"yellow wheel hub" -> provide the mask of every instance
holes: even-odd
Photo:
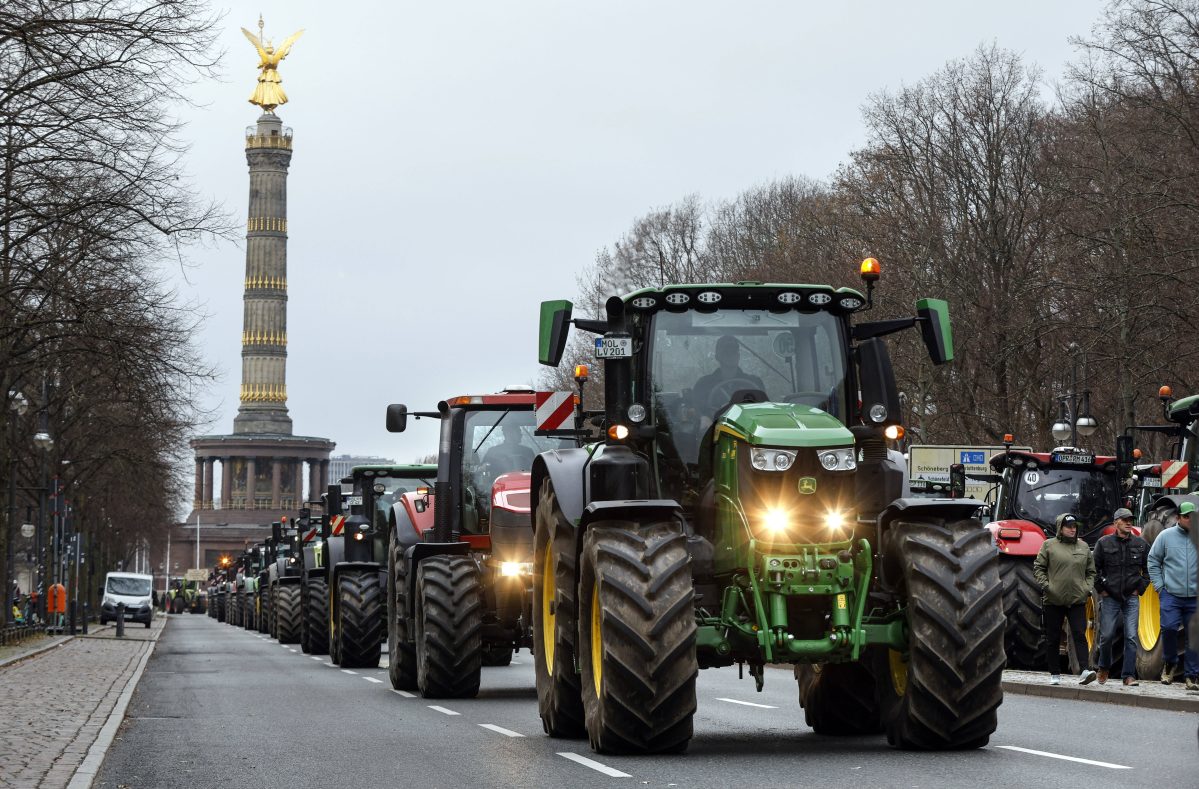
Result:
[[[591,669],[597,698],[601,695],[601,691],[603,667],[602,660],[603,655],[601,625],[601,614],[599,600],[598,579],[593,586],[591,612]]]
[[[901,697],[905,695],[908,679],[909,665],[908,661],[904,659],[902,653],[892,649],[888,651],[888,660],[892,685],[894,691],[897,696]]]
[[[1147,652],[1156,647],[1160,634],[1160,623],[1159,596],[1151,583],[1140,599],[1138,617],[1138,635],[1140,647]]]
[[[1095,597],[1092,595],[1087,598],[1085,607],[1087,624],[1085,633],[1088,649],[1093,649],[1099,632],[1098,612],[1095,605]]]
[[[546,545],[542,574],[541,597],[543,640],[543,646],[542,653],[547,674],[552,676],[553,672],[555,645],[556,616],[554,608],[554,602],[556,595],[555,565],[552,539]]]

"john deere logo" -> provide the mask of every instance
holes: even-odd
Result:
[[[817,487],[817,480],[813,477],[801,477],[798,482],[798,487],[799,493],[807,495],[814,494]]]

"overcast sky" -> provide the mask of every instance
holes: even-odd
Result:
[[[789,175],[828,176],[863,139],[859,108],[870,93],[917,81],[986,41],[1016,50],[1055,80],[1074,54],[1067,37],[1087,33],[1104,6],[1099,0],[1009,0],[1003,3],[923,2],[707,2],[607,1],[349,2],[265,0],[229,6],[223,21],[224,81],[197,85],[192,94],[203,107],[187,111],[188,168],[200,192],[219,201],[244,222],[248,190],[243,131],[259,114],[247,101],[255,85],[257,56],[238,28],[256,29],[259,11],[275,44],[297,29],[307,30],[279,69],[290,103],[276,111],[295,134],[289,182],[288,404],[297,434],[332,438],[340,453],[385,455],[405,462],[436,450],[436,426],[425,419],[400,437],[384,432],[384,410],[391,401],[426,410],[448,396],[489,391],[536,380],[537,305],[542,299],[574,297],[576,274],[645,212],[696,192],[707,200],[730,198],[750,186]],[[223,374],[203,404],[216,414],[209,433],[230,433],[238,404],[245,243],[192,251],[192,267],[177,279],[181,296],[201,303],[210,316],[196,342]]]

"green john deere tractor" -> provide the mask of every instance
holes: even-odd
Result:
[[[914,317],[855,323],[853,317],[870,306],[878,262],[863,262],[866,293],[817,285],[752,283],[666,286],[608,299],[603,319],[573,319],[569,301],[541,304],[540,362],[559,364],[571,325],[595,335],[595,355],[603,363],[604,412],[579,416],[604,431],[606,441],[540,455],[532,466],[535,542],[533,621],[539,714],[550,736],[588,736],[593,750],[618,753],[679,752],[692,738],[697,669],[741,664],[762,687],[766,664],[794,664],[807,721],[817,733],[836,735],[886,732],[892,746],[916,749],[956,749],[982,747],[996,727],[1004,661],[1002,596],[995,549],[978,519],[975,499],[906,498],[905,463],[886,443],[900,436],[901,405],[883,335],[918,326],[934,364],[953,359],[947,303],[923,298]]]

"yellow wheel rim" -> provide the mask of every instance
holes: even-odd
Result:
[[[902,653],[892,649],[888,651],[888,660],[891,680],[894,692],[897,696],[901,697],[905,695],[908,680],[909,664],[903,657]]]
[[[1152,650],[1156,647],[1160,634],[1160,621],[1159,598],[1154,587],[1151,583],[1140,598],[1138,616],[1138,635],[1140,647],[1146,651]]]
[[[555,567],[552,540],[547,543],[543,565],[541,591],[542,625],[543,633],[543,647],[542,651],[545,667],[548,675],[553,676],[553,665],[555,646],[555,634],[556,616],[553,602],[556,596]]]
[[[602,660],[603,651],[602,646],[601,621],[598,579],[592,589],[591,622],[591,668],[597,698],[601,693],[603,667]]]
[[[1087,625],[1085,635],[1089,650],[1094,648],[1095,642],[1098,636],[1098,616],[1095,604],[1095,597],[1092,595],[1086,599],[1086,613]]]

